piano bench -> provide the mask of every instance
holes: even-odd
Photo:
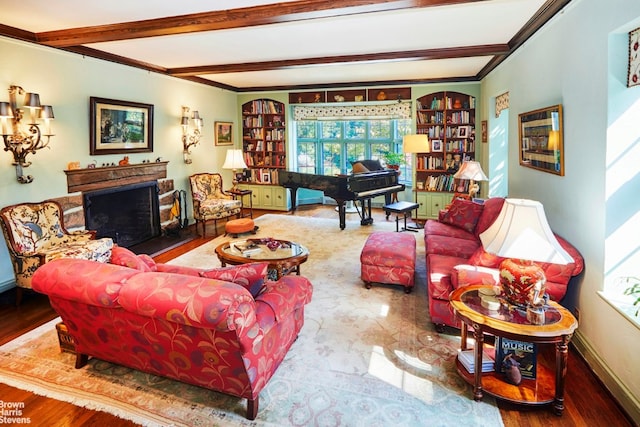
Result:
[[[384,206],[383,209],[385,212],[388,221],[391,212],[396,213],[396,232],[403,231],[418,231],[419,227],[407,226],[407,218],[411,218],[411,212],[419,208],[419,204],[413,202],[401,201],[390,204]],[[399,228],[400,214],[403,214],[404,225],[402,229]]]
[[[404,286],[405,293],[411,293],[414,283],[416,256],[416,240],[413,234],[408,234],[392,232],[373,232],[368,238],[363,248],[360,256],[361,268],[361,278],[364,282],[367,289],[371,289],[372,283],[395,284]]]

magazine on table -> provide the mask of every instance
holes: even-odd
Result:
[[[505,363],[510,358],[512,363],[517,362],[523,379],[536,379],[537,345],[533,343],[513,340],[502,337],[496,337],[496,351],[495,355],[496,365],[496,372],[505,373]]]

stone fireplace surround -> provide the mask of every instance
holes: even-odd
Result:
[[[174,183],[172,179],[166,179],[166,166],[168,162],[156,162],[118,166],[80,169],[66,171],[69,195],[53,199],[63,206],[65,226],[71,231],[85,228],[85,216],[82,193],[143,183],[156,182],[158,190],[158,203],[161,233],[168,228],[173,228],[179,225],[177,217],[173,219],[170,211],[174,203]]]

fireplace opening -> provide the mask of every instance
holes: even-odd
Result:
[[[129,247],[161,235],[159,212],[158,191],[157,181],[142,183],[84,193],[83,198],[86,229],[97,231],[96,238],[111,237],[115,243],[123,247]]]

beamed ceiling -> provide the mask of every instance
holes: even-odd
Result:
[[[296,0],[273,3],[266,0],[208,0],[152,1],[111,0],[103,2],[81,0],[60,0],[45,2],[38,0],[0,0],[2,12],[0,19],[0,35],[6,36],[239,92],[262,90],[287,90],[308,88],[387,85],[480,80],[520,46],[546,22],[560,12],[571,0],[307,0]]]

